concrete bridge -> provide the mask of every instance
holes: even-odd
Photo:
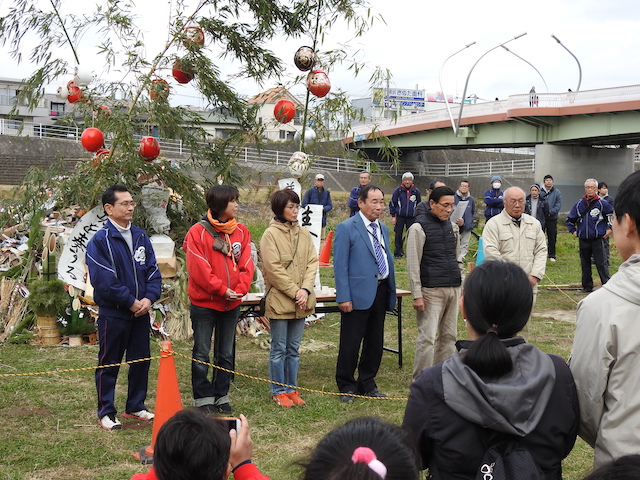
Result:
[[[383,143],[378,137],[385,136],[403,152],[403,158],[414,158],[417,153],[425,150],[524,147],[535,147],[535,171],[539,182],[547,172],[554,176],[557,186],[572,198],[583,194],[583,181],[590,176],[607,182],[615,193],[618,183],[634,170],[634,151],[626,146],[640,144],[640,84],[606,89],[562,93],[538,94],[538,106],[530,106],[529,94],[514,95],[505,100],[475,104],[452,105],[449,113],[445,104],[439,109],[354,127],[352,137],[342,140],[353,149],[364,149],[373,159]],[[458,119],[462,107],[457,136],[451,123]]]

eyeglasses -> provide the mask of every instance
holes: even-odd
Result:
[[[585,188],[584,186],[585,190],[595,190],[598,188],[595,186],[585,186]]]
[[[456,207],[455,206],[454,204],[444,204],[437,202],[436,203],[447,210],[452,210]]]
[[[136,201],[126,201],[122,202],[117,202],[113,204],[114,206],[117,205],[121,205],[127,208],[130,206],[134,207],[138,204],[137,203]]]
[[[300,205],[288,205],[284,208],[291,210],[298,210],[300,209]]]
[[[523,199],[519,200],[511,199],[507,202],[510,205],[523,205],[525,204],[525,200]]]

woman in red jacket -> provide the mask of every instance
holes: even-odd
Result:
[[[194,337],[193,358],[201,362],[192,361],[192,386],[195,406],[208,413],[233,413],[228,396],[231,374],[223,370],[213,369],[212,380],[208,379],[208,366],[212,335],[215,330],[214,349],[215,365],[230,370],[234,367],[235,328],[239,315],[241,298],[248,293],[253,279],[254,265],[251,256],[250,234],[248,228],[236,221],[239,194],[237,188],[217,184],[206,193],[206,201],[209,209],[207,215],[190,229],[185,238],[183,247],[186,253],[187,270],[189,274],[188,293],[191,304],[190,311]]]

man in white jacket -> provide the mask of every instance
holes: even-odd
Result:
[[[598,467],[612,460],[628,454],[637,454],[640,450],[640,394],[640,377],[638,373],[640,366],[640,262],[640,170],[626,178],[620,186],[613,217],[613,232],[616,246],[624,262],[614,276],[602,287],[582,300],[577,307],[576,330],[570,364],[578,392],[581,420],[579,435],[595,449],[594,467]]]

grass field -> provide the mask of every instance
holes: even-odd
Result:
[[[149,444],[151,439],[151,425],[122,418],[124,429],[116,432],[106,432],[97,425],[94,375],[98,346],[75,348],[4,344],[0,348],[0,420],[4,428],[0,445],[0,480],[55,479],[98,480],[127,479],[135,473],[148,470],[132,457],[132,453]],[[376,415],[395,423],[401,423],[411,375],[417,329],[409,298],[403,304],[404,367],[399,370],[396,355],[385,353],[377,380],[380,390],[394,398],[383,400],[359,400],[352,404],[342,404],[337,396],[334,377],[339,327],[339,314],[329,314],[320,322],[306,327],[298,382],[309,405],[305,408],[281,409],[271,401],[268,383],[268,354],[262,335],[257,338],[237,337],[237,374],[229,394],[237,413],[244,413],[250,420],[255,447],[254,460],[265,474],[274,479],[288,480],[298,478],[299,470],[290,464],[306,455],[324,434],[347,419],[364,415]],[[540,288],[527,340],[546,351],[568,358],[571,349],[574,325],[571,321],[560,320],[556,311],[565,311],[565,318],[572,319],[577,303],[582,297],[574,291],[550,290],[553,285],[578,285],[580,274],[577,241],[564,232],[559,235],[557,263],[548,263],[547,275]],[[192,341],[183,340],[174,342],[175,356],[180,393],[185,407],[192,405],[189,359]],[[574,450],[564,462],[564,479],[579,480],[589,471],[593,460],[592,449],[579,439]],[[263,209],[254,206],[261,214],[255,217],[241,216],[240,220],[249,225],[256,240],[268,222]],[[148,405],[152,409],[156,402],[158,360],[154,360],[151,368]],[[127,366],[123,366],[119,379],[116,402],[120,409],[124,408]],[[385,343],[390,346],[397,345],[395,320],[389,316]],[[408,287],[404,260],[396,262],[398,288]],[[322,284],[333,286],[333,269],[321,269]],[[329,219],[330,227],[346,216],[346,209],[336,208],[336,214]],[[616,250],[612,248],[612,274],[620,263]],[[461,319],[458,324],[459,338],[467,338]],[[158,355],[159,348],[154,343],[151,355]]]

